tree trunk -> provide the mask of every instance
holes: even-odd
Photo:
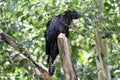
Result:
[[[77,76],[74,69],[73,64],[72,64],[69,50],[67,42],[67,39],[64,34],[60,33],[58,37],[58,44],[60,56],[63,68],[66,78],[66,80],[78,80],[77,77]]]
[[[97,56],[96,61],[96,63],[98,71],[98,80],[102,80],[106,79],[107,80],[111,80],[111,76],[109,66],[107,63],[108,53],[108,47],[107,38],[105,38],[105,34],[101,31],[101,33],[98,31],[100,30],[99,27],[105,25],[105,22],[104,21],[100,22],[99,21],[98,19],[98,23],[94,24],[96,25],[95,28],[94,34],[96,43],[96,51],[95,51]],[[100,14],[102,14],[104,10],[104,5],[103,0],[98,0],[98,9]]]

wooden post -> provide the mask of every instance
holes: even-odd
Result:
[[[72,64],[69,50],[67,42],[67,40],[66,36],[62,33],[60,33],[58,37],[58,46],[61,60],[63,68],[66,78],[66,80],[78,80],[77,77],[77,76],[74,69],[73,64]]]
[[[96,58],[97,65],[98,71],[99,69],[98,74],[98,80],[102,80],[106,79],[107,80],[111,80],[111,76],[109,66],[107,63],[108,53],[108,45],[106,37],[105,39],[105,34],[102,32],[98,32],[100,31],[99,27],[102,26],[104,25],[102,24],[106,25],[104,21],[96,23],[96,28],[94,32],[96,44],[96,53],[98,58]],[[98,0],[98,9],[100,14],[103,14],[104,8],[104,0]]]
[[[98,80],[102,80],[106,79],[107,80],[111,80],[111,77],[109,65],[107,63],[108,59],[107,61],[108,55],[108,46],[107,39],[102,37],[106,36],[104,34],[100,34],[96,33],[95,36],[96,44],[96,48],[95,52],[97,53],[95,53],[97,56],[96,61],[98,72]]]

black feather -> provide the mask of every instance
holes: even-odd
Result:
[[[50,20],[48,22],[46,26],[47,26],[47,28],[45,32],[46,47],[46,54],[48,55],[48,59],[47,59],[49,66],[49,74],[52,75],[54,74],[55,68],[54,61],[56,58],[56,57],[59,53],[57,42],[57,38],[60,33],[64,33],[66,36],[67,38],[69,35],[69,25],[70,25],[72,20],[75,19],[79,18],[78,17],[78,13],[76,11],[72,10],[68,10],[64,12],[65,13],[59,14],[60,15],[54,17]]]

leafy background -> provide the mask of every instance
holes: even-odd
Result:
[[[72,9],[76,10],[80,15],[80,18],[79,18],[77,23],[74,28],[70,29],[70,35],[68,41],[73,63],[77,74],[80,79],[85,80],[97,80],[97,70],[95,60],[91,46],[93,44],[95,44],[94,35],[94,31],[97,27],[102,33],[110,34],[110,38],[108,40],[108,47],[109,51],[108,64],[110,65],[112,78],[116,78],[116,79],[120,77],[120,24],[120,0],[104,0],[104,10],[101,14],[98,10],[98,2],[95,0],[42,0],[0,0],[0,29],[4,30],[7,33],[12,36],[18,41],[21,46],[23,45],[27,47],[31,53],[30,55],[33,55],[37,61],[39,61],[45,65],[47,67],[45,51],[45,45],[44,32],[46,28],[46,24],[52,17],[57,15],[65,11],[65,10]],[[6,44],[1,40],[0,41],[0,79],[3,80],[29,80],[33,80],[33,73],[29,73],[25,70],[24,65],[26,63],[15,63],[11,60],[9,56],[8,51],[13,51],[11,52],[19,53],[11,47]],[[64,80],[65,78],[61,64],[59,56],[58,57],[56,61],[56,71],[54,75],[54,77],[58,80]],[[98,27],[97,24],[101,23],[102,22],[106,23]]]

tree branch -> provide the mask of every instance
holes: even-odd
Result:
[[[16,58],[17,60],[28,59],[28,61],[30,60],[37,67],[35,71],[37,71],[38,73],[35,72],[34,73],[36,73],[36,75],[39,75],[41,73],[44,76],[44,80],[54,80],[53,77],[49,76],[48,72],[47,72],[47,68],[45,68],[45,66],[42,64],[38,62],[36,62],[33,56],[32,55],[29,55],[27,54],[27,56],[23,55],[23,54],[18,55]],[[28,49],[26,47],[20,47],[20,45],[18,44],[18,42],[6,33],[1,30],[0,30],[0,37],[4,42],[13,47],[15,50],[18,50],[19,52],[25,52],[25,53],[29,53]],[[16,54],[11,54],[12,57],[15,57]],[[40,80],[40,79],[37,79],[37,80]],[[28,69],[26,68],[29,71]],[[28,62],[29,63],[29,62]]]

